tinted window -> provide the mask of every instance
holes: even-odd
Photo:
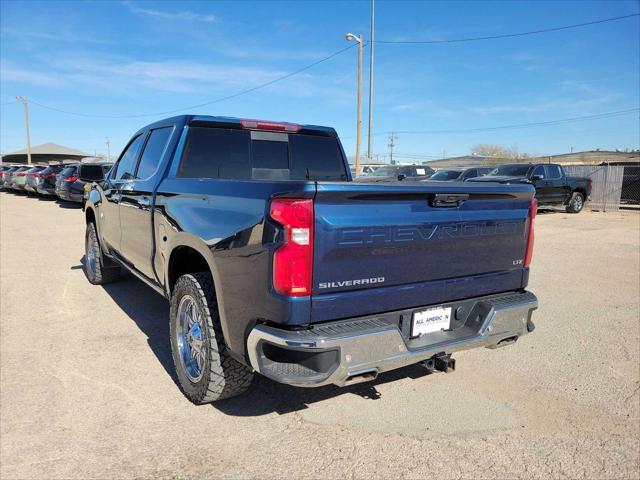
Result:
[[[546,165],[545,167],[547,171],[548,178],[552,179],[556,179],[561,177],[562,176],[562,172],[559,166],[555,165],[551,164],[553,165]]]
[[[173,127],[166,127],[152,130],[143,152],[136,175],[137,178],[144,179],[149,178],[156,171],[173,129]]]
[[[454,180],[460,176],[461,172],[456,170],[440,170],[430,177],[430,180],[437,180],[441,181]]]
[[[134,173],[136,162],[144,137],[142,134],[133,140],[129,145],[122,155],[119,162],[118,162],[114,177],[116,180],[121,179],[125,180],[134,178]]]
[[[289,135],[289,146],[291,154],[291,179],[296,180],[303,180],[307,179],[316,180],[332,180],[337,181],[346,179],[346,172],[342,156],[337,138],[331,137],[326,137],[296,134],[297,135]]]
[[[288,142],[274,141],[252,140],[252,152],[253,168],[276,169],[289,169],[288,148]]]
[[[529,169],[531,165],[503,165],[498,167],[491,172],[490,175],[495,176],[526,176]]]
[[[178,177],[197,178],[216,178],[247,179],[251,178],[250,157],[249,147],[250,137],[249,131],[243,130],[199,127],[190,128],[183,155],[177,174]]]
[[[545,174],[544,167],[540,165],[533,170],[533,171],[531,175],[533,178],[533,176],[537,176],[541,178],[542,179],[544,179],[546,175]]]
[[[96,180],[100,179],[104,177],[104,173],[101,166],[97,165],[86,164],[82,165],[80,174],[82,178]]]
[[[191,127],[177,176],[193,178],[257,179],[300,180],[342,180],[347,178],[340,149],[336,138],[309,135],[277,134],[279,138],[270,139],[247,130],[198,127]]]

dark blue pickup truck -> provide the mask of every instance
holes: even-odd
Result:
[[[93,285],[114,280],[124,267],[170,301],[170,339],[177,376],[185,394],[194,403],[205,403],[238,395],[249,387],[254,371],[283,383],[299,386],[344,385],[375,379],[379,373],[419,362],[431,371],[454,368],[453,352],[465,349],[508,345],[535,328],[531,320],[538,299],[526,290],[533,245],[534,189],[529,183],[513,185],[429,182],[354,183],[335,129],[316,126],[229,118],[187,115],[166,119],[143,128],[135,134],[106,178],[80,177],[93,183],[86,206],[86,275]]]

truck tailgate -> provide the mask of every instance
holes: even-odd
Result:
[[[312,322],[388,311],[398,308],[428,305],[475,296],[521,289],[526,281],[524,261],[529,225],[529,209],[534,190],[531,185],[509,185],[458,183],[443,185],[433,182],[407,183],[397,184],[318,183],[315,201],[315,228],[312,309]]]

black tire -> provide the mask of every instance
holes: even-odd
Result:
[[[253,377],[253,371],[230,356],[224,341],[211,274],[206,272],[199,272],[181,276],[176,282],[171,296],[170,319],[170,331],[172,355],[175,369],[180,386],[185,396],[195,404],[205,404],[237,396],[243,393],[250,387]],[[197,307],[202,328],[198,333],[198,337],[202,343],[201,347],[202,368],[198,368],[201,378],[191,379],[181,352],[190,347],[190,343],[185,343],[193,330],[191,327],[189,334],[181,334],[181,320],[179,316],[179,308],[185,299]],[[180,350],[179,335],[184,349]],[[198,363],[194,359],[191,365]]]
[[[572,213],[576,214],[581,212],[584,206],[584,199],[585,201],[584,195],[578,192],[574,192],[571,197],[566,207],[566,213]]]
[[[89,282],[95,285],[102,285],[113,281],[120,277],[121,273],[120,267],[110,260],[104,257],[98,241],[97,231],[94,223],[90,222],[86,224],[85,245],[84,271]]]

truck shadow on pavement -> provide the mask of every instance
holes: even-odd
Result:
[[[299,388],[278,383],[256,374],[253,383],[249,390],[241,396],[214,403],[213,407],[226,415],[245,417],[266,415],[272,413],[285,414],[305,409],[311,404],[342,395],[356,395],[366,400],[376,400],[382,397],[376,386],[406,378],[416,379],[430,374],[426,369],[418,365],[414,365],[380,375],[375,381],[341,388],[333,385],[316,388]],[[101,286],[122,311],[127,314],[147,337],[148,344],[162,366],[178,388],[178,381],[174,371],[169,338],[169,304],[165,299],[131,275],[126,274],[119,281]],[[83,269],[84,255],[79,265],[69,267],[73,270]]]

